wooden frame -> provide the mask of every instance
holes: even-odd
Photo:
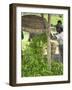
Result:
[[[10,73],[9,71],[10,75],[9,81],[11,81],[8,83],[12,86],[25,86],[34,85],[38,85],[53,84],[68,83],[70,82],[70,7],[62,6],[54,6],[44,5],[40,5],[26,4],[10,4],[10,8],[9,6],[10,10],[10,65],[9,63],[10,67]],[[68,23],[68,30],[67,28],[68,32],[68,53],[67,51],[68,55],[68,60],[67,58],[68,62],[67,60],[68,64],[68,69],[67,67],[68,71],[67,76],[67,80],[64,80],[60,81],[62,80],[58,81],[49,81],[39,82],[41,81],[36,82],[22,83],[17,83],[17,67],[16,66],[17,62],[16,58],[17,60],[16,54],[17,56],[16,52],[17,53],[16,51],[17,47],[17,37],[16,39],[17,31],[17,26],[16,28],[17,24],[17,7],[23,8],[27,7],[30,8],[34,8],[38,9],[36,8],[42,9],[40,8],[47,9],[53,9],[60,10],[58,9],[67,11],[68,16],[68,20],[67,25]]]

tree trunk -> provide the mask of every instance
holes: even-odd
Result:
[[[51,16],[52,15],[48,14],[48,26],[46,30],[47,38],[47,55],[48,67],[50,71],[51,69],[51,50],[50,37],[50,30],[51,32],[50,27]]]
[[[50,20],[51,22],[51,16],[52,15],[48,14],[48,22],[47,26],[44,22],[44,26],[46,30],[47,40],[47,57],[48,67],[51,72],[51,50],[50,37],[50,30],[51,32],[50,27],[50,22],[51,24]],[[44,16],[45,15],[41,14],[41,17],[44,18]]]

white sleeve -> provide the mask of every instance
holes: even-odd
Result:
[[[63,34],[62,33],[57,35],[56,36],[59,43],[60,44],[62,45],[63,43]]]
[[[60,39],[60,35],[56,35],[57,39]]]
[[[59,39],[63,40],[63,33],[56,35],[57,39]]]

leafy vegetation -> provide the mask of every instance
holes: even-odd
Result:
[[[46,33],[41,33],[43,34],[39,34],[32,38],[32,39],[29,43],[29,45],[28,43],[23,51],[22,49],[22,65],[21,63],[22,67],[21,65],[22,69],[21,67],[22,78],[24,75],[26,77],[39,76],[43,76],[58,75],[62,75],[63,73],[63,64],[60,62],[54,61],[56,60],[52,61],[51,66],[51,72],[48,68],[47,55],[44,55],[44,50],[43,49],[46,45],[47,44],[47,40]]]

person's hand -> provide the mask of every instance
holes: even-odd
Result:
[[[55,34],[53,34],[53,40],[56,40],[57,38]]]

